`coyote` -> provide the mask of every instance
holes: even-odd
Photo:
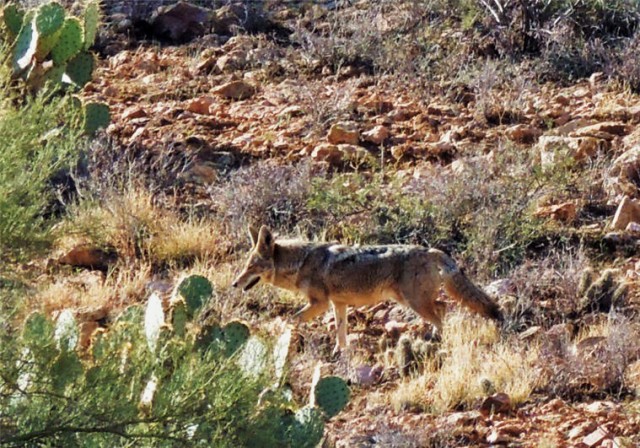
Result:
[[[503,317],[498,305],[484,292],[472,283],[458,267],[453,259],[440,250],[411,245],[349,246],[332,243],[320,243],[286,239],[277,239],[265,225],[258,230],[250,229],[253,248],[242,272],[231,284],[246,291],[261,281],[292,291],[304,293],[309,303],[295,315],[298,321],[306,322],[326,311],[331,303],[333,307],[337,332],[336,351],[347,347],[347,306],[369,305],[391,298],[402,304],[407,305],[435,327],[439,334],[442,330],[442,321],[445,311],[444,303],[437,301],[441,284],[448,295],[481,315],[501,322]]]

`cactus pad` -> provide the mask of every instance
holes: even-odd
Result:
[[[148,300],[145,312],[144,324],[145,334],[149,348],[153,353],[156,349],[161,328],[164,323],[164,313],[161,299],[157,293],[152,293]]]
[[[65,20],[65,10],[59,3],[55,2],[44,4],[38,8],[35,18],[35,24],[39,37],[47,37],[52,35],[61,29]]]
[[[23,324],[22,337],[25,342],[30,343],[37,343],[51,338],[53,334],[53,324],[48,320],[44,314],[38,312],[34,312],[29,315]]]
[[[44,79],[43,81],[45,85],[48,82],[53,84],[56,86],[60,84],[66,68],[66,66],[52,66],[44,75]]]
[[[99,5],[97,1],[92,1],[87,4],[85,11],[84,18],[84,37],[83,41],[84,49],[87,50],[94,44],[100,19],[100,10]]]
[[[5,25],[11,36],[16,37],[20,31],[22,27],[23,21],[25,14],[24,10],[20,8],[15,4],[12,3],[7,5],[3,9],[3,17]]]
[[[246,374],[252,377],[257,378],[264,374],[266,370],[269,353],[268,349],[265,343],[260,339],[258,337],[252,336],[247,341],[238,358],[238,364]]]
[[[72,351],[76,348],[79,338],[79,331],[77,323],[73,314],[70,310],[67,309],[61,312],[56,321],[54,334],[54,338],[59,349],[63,351]]]
[[[223,339],[225,343],[225,351],[228,357],[236,352],[242,345],[246,343],[250,335],[250,331],[247,325],[239,321],[230,321],[223,329]]]
[[[206,351],[212,344],[217,343],[223,340],[223,333],[222,329],[219,325],[215,324],[209,324],[201,328],[199,333],[197,337],[196,344],[199,348]]]
[[[82,51],[67,62],[66,69],[66,74],[71,81],[78,86],[81,87],[91,81],[94,67],[94,56],[90,53]]]
[[[350,390],[346,383],[342,378],[335,376],[330,376],[319,379],[312,391],[316,405],[322,409],[327,417],[330,418],[334,416],[344,409],[348,402],[350,397]]]
[[[55,64],[62,64],[77,54],[83,48],[83,36],[84,32],[80,21],[74,17],[65,19],[57,42],[51,51],[52,58]]]
[[[54,388],[59,391],[63,391],[67,385],[75,381],[78,377],[84,373],[83,365],[78,356],[74,351],[61,351],[53,363],[50,370]]]
[[[288,356],[292,334],[291,328],[286,327],[278,339],[274,347],[274,366],[276,381],[280,382],[284,375],[284,372]]]
[[[180,337],[184,337],[186,333],[186,327],[188,320],[187,310],[185,302],[182,300],[178,300],[172,304],[170,314],[170,320],[173,330],[174,334]]]
[[[213,287],[207,278],[199,275],[194,275],[187,277],[178,285],[177,294],[184,298],[186,303],[189,317],[192,319],[203,306],[211,297],[213,293]]]
[[[13,56],[14,71],[21,72],[30,65],[37,48],[37,32],[33,25],[33,18],[34,14],[31,10],[25,16],[23,20],[23,24],[16,38]]]
[[[98,129],[107,127],[110,121],[110,114],[108,105],[101,103],[87,103],[84,107],[84,130],[86,134],[91,135],[95,133]]]
[[[324,423],[322,413],[317,407],[307,406],[296,411],[292,418],[290,417],[283,419],[283,423],[286,427],[285,432],[288,446],[299,448],[313,448],[317,446],[322,439],[324,432]]]

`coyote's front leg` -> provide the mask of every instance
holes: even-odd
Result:
[[[309,299],[309,303],[298,312],[293,317],[300,322],[307,322],[312,319],[323,313],[328,309],[329,305],[328,300],[321,300],[316,298],[310,297]]]
[[[336,345],[333,352],[334,355],[343,349],[347,349],[347,305],[345,304],[332,302],[335,320],[336,330]]]

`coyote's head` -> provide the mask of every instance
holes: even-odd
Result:
[[[252,228],[249,229],[253,246],[252,250],[246,263],[243,272],[236,278],[232,284],[233,287],[239,287],[246,291],[250,289],[257,284],[260,280],[267,281],[271,281],[275,272],[274,257],[273,258],[275,241],[272,232],[265,226],[261,226],[259,232]]]

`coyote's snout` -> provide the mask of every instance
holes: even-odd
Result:
[[[474,311],[486,317],[501,321],[503,317],[498,305],[485,293],[468,279],[458,267],[453,259],[440,250],[404,245],[372,246],[347,246],[331,243],[317,243],[292,240],[276,239],[266,226],[262,226],[259,231],[250,230],[253,247],[243,271],[233,283],[233,287],[241,287],[245,292],[261,281],[305,295],[309,303],[295,315],[300,321],[307,321],[326,311],[331,303],[335,316],[337,332],[337,347],[344,348],[347,342],[347,305],[358,306],[374,304],[382,300],[392,299],[411,308],[441,331],[445,308],[437,299],[441,285],[449,296]]]

